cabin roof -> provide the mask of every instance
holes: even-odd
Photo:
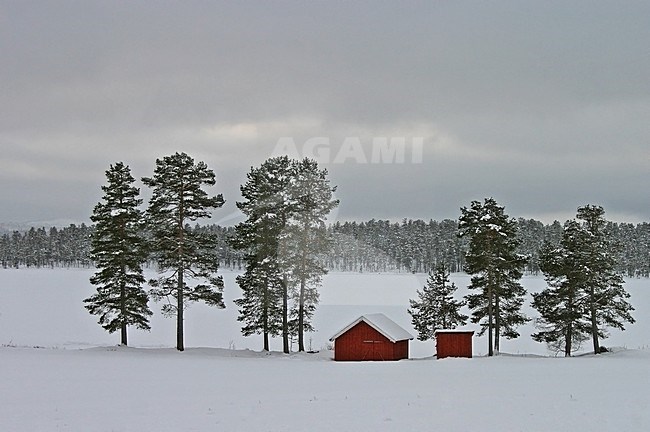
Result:
[[[414,336],[400,326],[385,315],[380,313],[373,314],[367,314],[361,316],[338,332],[329,339],[333,341],[361,322],[364,322],[373,328],[392,342],[394,343],[400,341],[414,339]]]

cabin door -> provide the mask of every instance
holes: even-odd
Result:
[[[382,349],[383,341],[380,341],[368,339],[363,341],[364,351],[364,360],[384,360]]]

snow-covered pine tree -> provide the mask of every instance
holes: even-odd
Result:
[[[563,351],[566,357],[571,356],[572,352],[580,348],[581,344],[588,339],[590,328],[589,321],[585,315],[586,298],[584,289],[586,273],[581,270],[582,255],[585,243],[589,241],[584,230],[575,220],[565,222],[564,231],[560,244],[556,246],[549,242],[545,243],[540,252],[540,266],[549,287],[538,293],[533,293],[533,299],[532,306],[539,312],[540,317],[535,320],[539,331],[531,335],[534,340],[547,343],[548,347],[557,352]]]
[[[630,296],[623,287],[623,277],[616,271],[619,252],[618,247],[605,230],[606,224],[603,207],[588,205],[578,209],[577,217],[581,222],[575,220],[567,221],[559,247],[543,252],[543,269],[549,288],[534,296],[533,306],[540,312],[538,323],[540,331],[532,336],[536,340],[551,343],[563,343],[566,357],[575,349],[574,345],[592,337],[594,353],[600,353],[600,339],[607,337],[606,327],[624,329],[624,322],[634,323],[631,313],[634,309],[627,300]]]
[[[282,260],[288,268],[295,305],[291,312],[292,318],[296,321],[295,325],[298,341],[298,351],[305,351],[304,338],[305,329],[313,331],[310,320],[318,302],[318,292],[317,288],[327,271],[323,264],[322,257],[331,249],[331,240],[325,224],[327,216],[340,203],[332,197],[337,187],[330,187],[327,170],[321,170],[315,160],[306,158],[301,161],[294,161],[294,177],[290,183],[288,193],[290,201],[291,215],[285,230]]]
[[[247,176],[247,182],[240,187],[243,200],[235,203],[248,219],[235,226],[235,235],[232,241],[233,247],[246,253],[246,273],[236,278],[244,296],[235,303],[240,307],[238,320],[244,323],[242,334],[247,335],[258,333],[263,335],[263,350],[269,351],[269,337],[281,333],[283,337],[283,350],[289,353],[289,333],[288,276],[280,249],[291,212],[289,190],[289,186],[295,175],[295,166],[287,156],[267,159],[260,167],[251,169]]]
[[[472,311],[472,322],[482,324],[481,334],[488,332],[488,355],[493,356],[495,351],[499,352],[501,335],[509,339],[520,336],[515,328],[529,320],[521,311],[524,300],[525,290],[519,282],[523,274],[523,269],[527,261],[527,257],[515,253],[521,241],[517,237],[516,221],[505,214],[504,207],[498,205],[494,198],[486,198],[483,204],[478,201],[472,201],[470,208],[462,207],[459,222],[459,236],[469,238],[469,250],[466,256],[465,269],[468,274],[473,275],[468,288],[479,292],[466,296],[468,306]]]
[[[318,292],[316,288],[326,270],[321,261],[322,255],[330,249],[330,239],[325,223],[326,217],[339,202],[331,198],[335,188],[330,187],[326,170],[320,170],[316,162],[309,159],[298,161],[283,156],[269,159],[258,168],[252,168],[248,175],[248,180],[241,188],[244,201],[236,203],[238,207],[247,216],[247,220],[236,227],[233,244],[236,248],[247,251],[247,271],[237,279],[245,295],[236,302],[241,307],[239,320],[247,323],[242,330],[246,335],[258,331],[264,335],[264,349],[268,350],[268,339],[274,332],[279,309],[284,352],[289,352],[289,336],[295,333],[298,339],[299,350],[304,351],[304,330],[312,328],[309,320],[318,301]],[[296,306],[289,306],[290,294]],[[273,290],[281,291],[278,296]]]
[[[581,246],[581,262],[577,263],[584,275],[585,280],[583,288],[587,297],[587,312],[590,322],[594,353],[600,353],[600,339],[607,337],[606,328],[611,327],[624,330],[624,322],[635,323],[631,313],[634,309],[627,300],[631,296],[625,291],[623,277],[617,271],[617,258],[620,254],[619,245],[611,240],[605,230],[606,222],[604,218],[604,210],[601,206],[587,205],[577,209],[577,219],[582,221],[582,228],[586,231],[585,240]]]
[[[466,323],[468,316],[460,314],[460,309],[466,302],[455,300],[453,296],[457,289],[456,285],[449,280],[450,273],[445,266],[441,264],[431,271],[422,291],[417,290],[418,300],[409,300],[411,306],[408,312],[412,318],[412,324],[418,332],[418,339],[422,341],[433,339],[435,331],[441,329],[453,329]]]
[[[141,233],[143,218],[142,211],[138,208],[142,202],[139,196],[139,189],[133,186],[134,180],[128,167],[119,161],[106,171],[107,185],[101,187],[104,194],[102,201],[96,205],[90,218],[96,225],[91,241],[90,255],[98,270],[89,281],[98,288],[96,294],[84,300],[85,307],[91,314],[99,316],[99,324],[110,333],[120,331],[122,345],[128,345],[127,326],[133,326],[140,329],[150,330],[149,319],[152,313],[148,306],[148,296],[142,287],[145,282],[141,266],[148,256]]]
[[[153,177],[146,177],[142,179],[145,185],[153,189],[147,212],[147,225],[151,235],[152,251],[157,261],[160,277],[149,281],[152,287],[151,296],[156,300],[165,299],[169,302],[163,306],[163,313],[177,318],[177,350],[184,351],[184,312],[188,302],[202,301],[211,306],[225,308],[222,297],[223,287],[223,278],[217,275],[218,268],[217,243],[216,237],[210,233],[192,229],[188,222],[210,217],[211,211],[222,206],[224,202],[222,195],[210,196],[202,187],[207,186],[214,186],[216,182],[214,172],[203,162],[195,162],[187,153],[177,153],[157,160]],[[198,282],[192,286],[187,282],[192,278]]]

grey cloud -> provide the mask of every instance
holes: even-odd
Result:
[[[131,164],[136,176],[148,175],[156,157],[184,150],[215,168],[228,203],[223,213],[233,212],[239,186],[250,167],[270,156],[279,138],[291,135],[299,145],[312,137],[331,137],[333,152],[346,136],[359,136],[366,140],[389,133],[413,137],[436,130],[447,138],[444,144],[429,136],[423,165],[328,165],[342,201],[340,215],[347,218],[456,217],[460,206],[487,195],[502,199],[512,215],[544,215],[570,213],[587,200],[613,207],[608,211],[638,220],[650,218],[648,205],[650,85],[649,27],[650,6],[645,2],[499,2],[346,3],[236,2],[111,2],[65,2],[13,2],[0,5],[0,81],[3,85],[0,108],[0,144],[2,148],[3,184],[18,184],[0,193],[3,205],[0,221],[80,217],[95,203],[106,166],[119,159]]]

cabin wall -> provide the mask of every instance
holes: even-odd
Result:
[[[409,343],[408,339],[403,341],[400,341],[393,344],[393,359],[395,360],[408,359],[409,353]]]

